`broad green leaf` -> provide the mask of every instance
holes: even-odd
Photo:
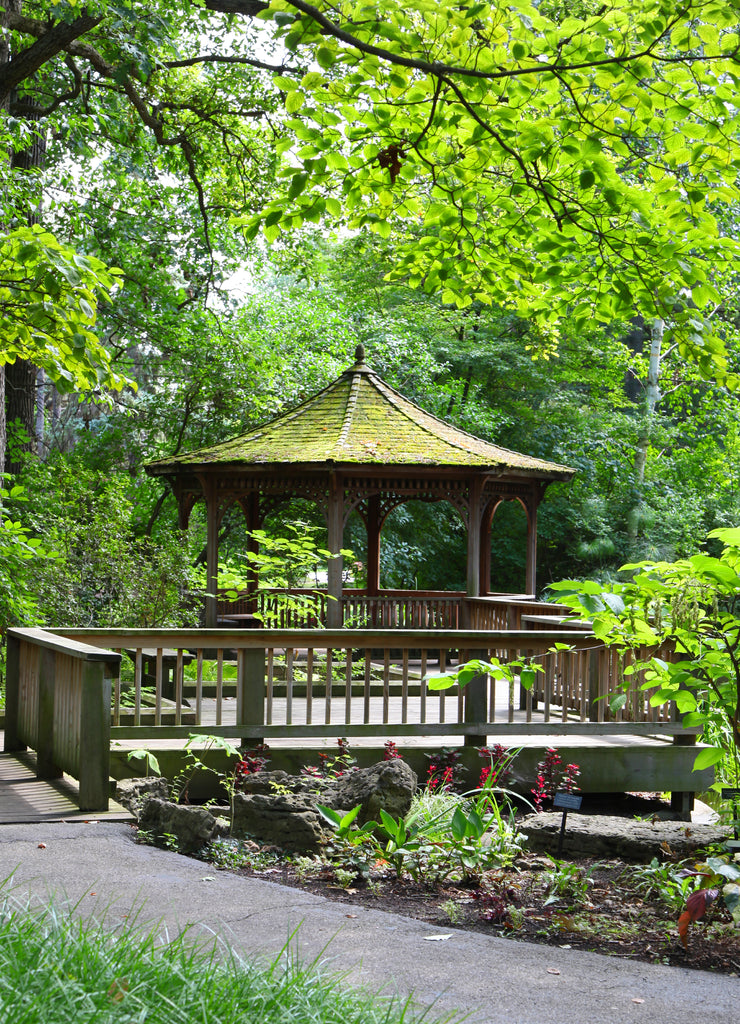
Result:
[[[703,770],[721,762],[724,756],[724,752],[720,749],[715,747],[708,747],[699,751],[695,759],[693,766],[694,771]]]

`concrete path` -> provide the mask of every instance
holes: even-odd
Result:
[[[242,878],[176,854],[136,844],[132,827],[118,822],[2,825],[0,829],[0,877],[13,876],[5,889],[46,901],[52,893],[57,904],[75,907],[75,912],[102,919],[113,929],[136,916],[167,935],[190,926],[192,936],[211,939],[214,933],[244,957],[275,956],[287,942],[302,960],[319,960],[333,971],[347,973],[346,983],[410,995],[422,1006],[433,1004],[431,1018],[465,1013],[470,1024],[670,1024],[689,1018],[693,1024],[735,1024],[740,1018],[740,979],[516,942],[511,940],[431,927],[396,915],[341,904],[265,881]]]

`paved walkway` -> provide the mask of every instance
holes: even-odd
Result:
[[[472,1024],[674,1024],[689,1017],[693,1024],[734,1024],[738,1019],[740,979],[641,963],[433,927],[395,915],[341,904],[265,881],[239,877],[170,852],[135,844],[132,827],[121,823],[53,823],[0,825],[0,877],[12,876],[11,886],[18,897],[46,900],[53,895],[58,905],[67,904],[77,913],[102,919],[113,930],[134,917],[168,934],[189,926],[193,935],[212,940],[214,934],[245,957],[276,955],[288,941],[302,960],[318,960],[347,975],[346,983],[413,995],[422,1006],[433,1004],[431,1016],[462,1012]]]

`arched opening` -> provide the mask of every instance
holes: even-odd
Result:
[[[453,504],[443,500],[431,502],[416,500],[410,500],[398,505],[389,512],[383,524],[380,555],[381,587],[394,590],[453,591],[464,591],[466,582],[466,559],[467,551],[466,528],[459,511]]]
[[[488,593],[526,593],[528,589],[527,582],[529,523],[528,514],[522,500],[516,499],[502,500],[489,509],[490,525],[489,541],[487,549],[490,554],[489,571],[486,578],[482,579],[482,585]]]

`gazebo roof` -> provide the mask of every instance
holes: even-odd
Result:
[[[571,478],[575,470],[499,447],[465,432],[426,412],[389,386],[364,362],[364,348],[358,345],[355,364],[322,390],[291,411],[260,427],[221,443],[150,463],[146,471],[157,475],[186,470],[205,469],[228,465],[254,468],[289,464],[328,467],[345,465],[360,466],[414,466],[471,468],[551,480]]]

